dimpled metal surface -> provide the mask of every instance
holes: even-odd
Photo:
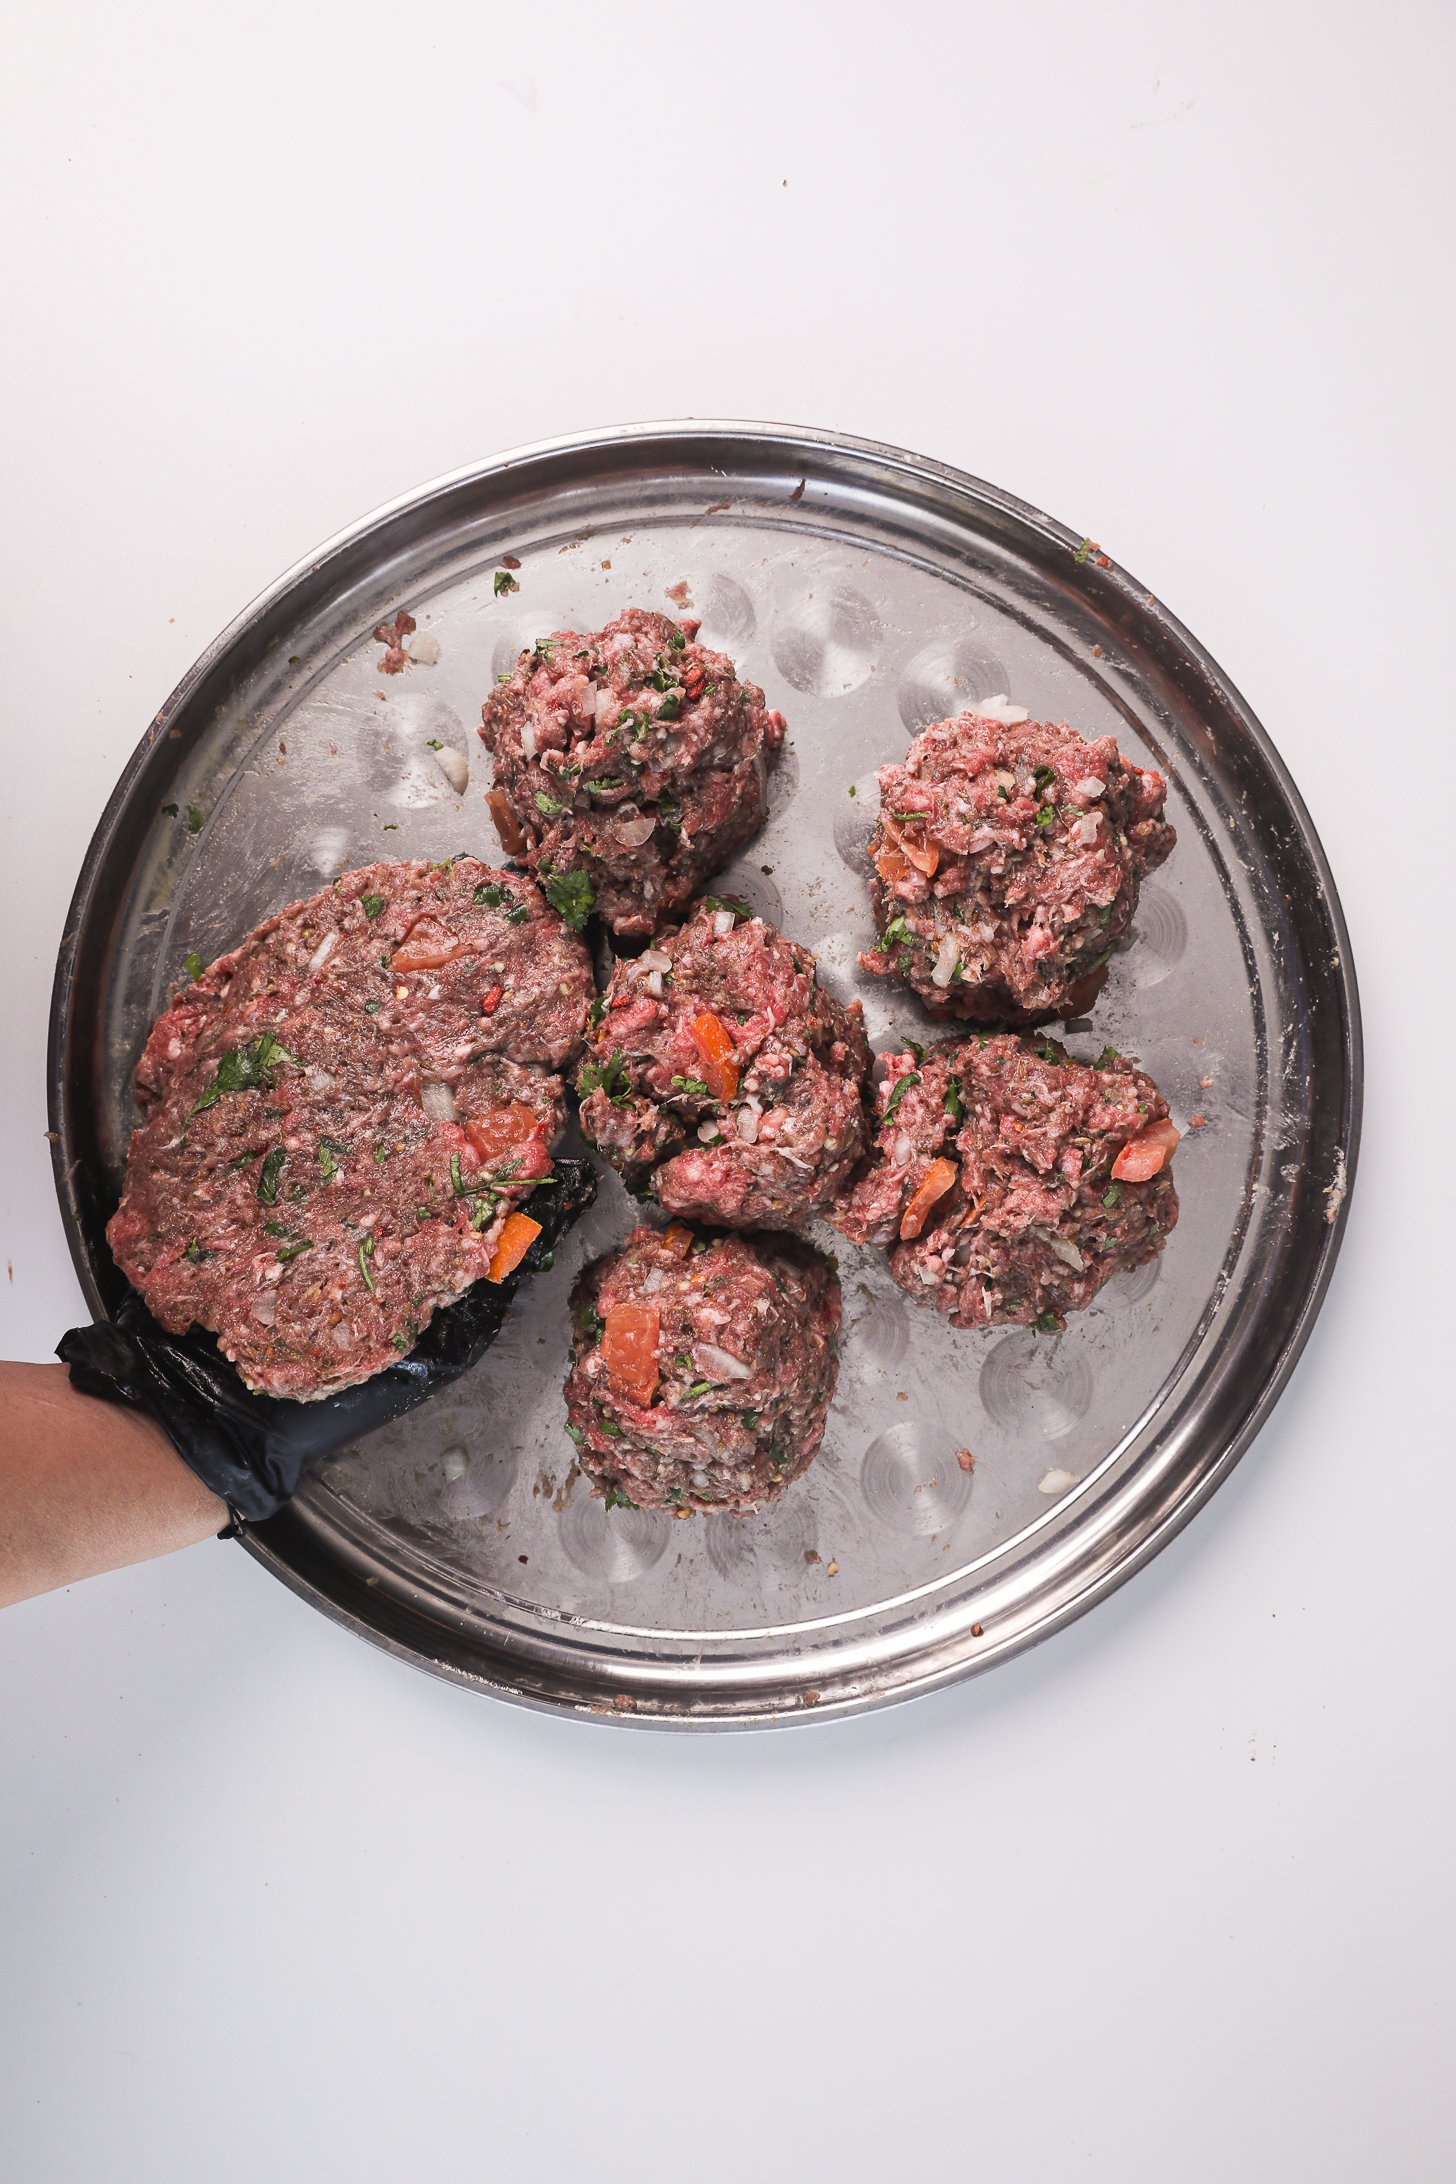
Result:
[[[576,1473],[562,1421],[568,1290],[581,1264],[629,1231],[635,1209],[614,1178],[477,1371],[434,1403],[340,1454],[246,1545],[287,1583],[359,1633],[461,1684],[588,1716],[675,1726],[755,1725],[849,1711],[929,1689],[1036,1641],[1111,1590],[1188,1518],[1247,1446],[1302,1348],[1338,1249],[1360,1124],[1360,1039],[1354,977],[1337,898],[1305,810],[1261,728],[1209,658],[1147,591],[1052,520],[975,480],[894,450],[797,429],[713,423],[628,428],[521,451],[422,489],[318,550],[226,631],[154,722],[107,809],[84,868],[58,965],[50,1063],[58,1186],[86,1294],[99,1310],[116,1289],[103,1235],[132,1118],[131,1067],[190,950],[209,960],[273,909],[376,856],[495,855],[478,706],[521,647],[560,626],[596,627],[628,604],[691,613],[789,719],[766,828],[720,880],[815,951],[827,986],[864,1002],[871,1045],[934,1034],[912,997],[856,969],[872,934],[862,850],[876,811],[875,768],[929,721],[998,693],[1164,770],[1179,847],[1149,884],[1094,1018],[1066,1035],[1079,1057],[1112,1042],[1153,1074],[1186,1134],[1175,1163],[1182,1217],[1161,1259],[1111,1283],[1062,1335],[958,1332],[893,1287],[880,1254],[834,1242],[846,1299],[842,1371],[822,1454],[776,1509],[744,1522],[605,1510]],[[416,619],[394,674],[374,628],[404,610]],[[431,741],[464,760],[470,782],[457,794]],[[494,574],[509,553],[519,589],[496,594]]]

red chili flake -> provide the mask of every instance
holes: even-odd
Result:
[[[805,492],[807,480],[801,477],[796,487],[788,495],[789,504],[794,504],[801,500]]]
[[[1200,1129],[1207,1126],[1207,1118],[1201,1112],[1189,1118],[1189,1127],[1193,1129]]]
[[[983,1627],[979,1622],[971,1625],[971,1634],[976,1637],[983,1635]]]
[[[1100,658],[1104,656],[1103,649],[1100,644],[1093,644],[1092,651],[1094,657]]]
[[[681,606],[690,602],[691,593],[688,580],[681,580],[676,584],[665,588],[665,595]]]
[[[815,1707],[820,1703],[822,1694],[816,1689],[807,1689],[800,1695],[800,1703],[806,1707]]]
[[[699,663],[684,672],[683,685],[684,693],[691,703],[701,695],[705,685],[705,670]]]
[[[973,1471],[976,1459],[970,1449],[962,1448],[956,1452],[956,1460],[959,1466],[964,1472],[969,1473]]]
[[[387,648],[379,663],[379,671],[392,676],[404,671],[411,662],[404,649],[403,639],[415,631],[417,625],[414,616],[402,611],[395,618],[393,622],[381,622],[373,632],[375,639]]]
[[[1206,1089],[1211,1087],[1214,1081],[1213,1076],[1206,1076],[1199,1079],[1200,1088]]]
[[[483,1014],[488,1015],[493,1013],[502,997],[504,990],[503,986],[497,985],[482,995],[480,1005]]]
[[[704,516],[729,510],[732,504],[727,499],[707,505],[703,511]]]
[[[500,565],[507,570],[514,571],[519,569],[522,565],[519,557],[512,554],[506,554],[502,559]]]

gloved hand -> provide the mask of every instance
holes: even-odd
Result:
[[[234,1524],[270,1517],[292,1495],[306,1469],[328,1453],[412,1408],[474,1366],[499,1333],[522,1276],[536,1272],[596,1194],[596,1172],[586,1160],[564,1157],[554,1162],[555,1189],[533,1196],[531,1213],[543,1226],[518,1267],[500,1283],[478,1282],[456,1304],[436,1313],[410,1353],[369,1380],[314,1402],[290,1401],[250,1392],[207,1333],[172,1336],[159,1327],[138,1295],[129,1288],[112,1321],[70,1330],[55,1351],[81,1392],[140,1408],[156,1419],[195,1474],[230,1507]]]

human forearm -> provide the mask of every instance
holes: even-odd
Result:
[[[215,1534],[227,1523],[228,1511],[183,1462],[160,1427],[142,1412],[79,1393],[61,1365],[0,1363],[0,1606],[91,1575],[168,1552]]]

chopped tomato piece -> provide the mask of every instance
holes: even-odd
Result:
[[[450,962],[460,951],[460,941],[441,922],[428,915],[417,920],[390,959],[390,969],[400,973],[436,969]]]
[[[686,1258],[691,1248],[693,1239],[691,1230],[681,1224],[674,1223],[663,1233],[662,1240],[665,1247],[680,1259]]]
[[[931,1211],[956,1183],[958,1172],[956,1164],[946,1157],[936,1157],[906,1207],[900,1226],[901,1239],[912,1240],[920,1236]]]
[[[1158,1173],[1172,1155],[1180,1141],[1180,1134],[1170,1120],[1165,1119],[1147,1127],[1123,1146],[1112,1168],[1112,1180],[1136,1182],[1146,1181]]]
[[[888,841],[906,857],[913,866],[928,877],[934,874],[940,862],[940,847],[928,833],[926,820],[918,819],[900,822],[886,815],[881,821]]]
[[[901,886],[914,869],[909,860],[900,848],[887,843],[876,855],[875,864],[880,877],[890,886]]]
[[[513,1211],[505,1218],[488,1271],[488,1279],[495,1283],[501,1282],[517,1267],[535,1239],[541,1232],[541,1225],[522,1213]]]
[[[514,1102],[481,1116],[469,1118],[463,1123],[467,1136],[482,1161],[489,1162],[529,1141],[541,1129],[540,1121],[533,1109],[523,1103]]]
[[[492,1014],[502,998],[504,991],[503,986],[497,985],[482,995],[480,1005],[483,1014],[488,1015]]]
[[[519,857],[527,846],[527,839],[514,814],[504,791],[499,789],[491,789],[486,798],[501,844],[509,856]]]
[[[711,1011],[704,1011],[693,1017],[691,1032],[703,1065],[704,1079],[712,1096],[720,1100],[732,1100],[738,1088],[739,1078],[732,1035],[719,1017]]]
[[[636,1304],[613,1306],[604,1316],[600,1352],[607,1374],[636,1402],[644,1407],[652,1403],[659,1381],[657,1350],[660,1332],[660,1316],[657,1308]]]

